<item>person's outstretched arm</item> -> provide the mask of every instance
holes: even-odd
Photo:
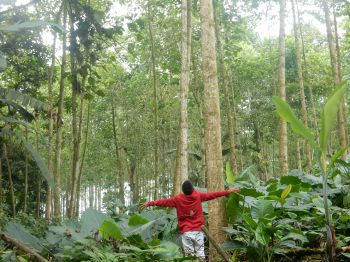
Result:
[[[220,197],[225,196],[231,193],[235,193],[239,191],[241,189],[238,187],[234,187],[232,188],[227,190],[214,192],[206,193],[200,193],[201,200],[202,202],[207,201]]]
[[[140,208],[142,209],[149,206],[160,206],[171,207],[175,207],[176,205],[175,197],[170,197],[172,198],[168,198],[156,200],[147,202],[141,205]]]

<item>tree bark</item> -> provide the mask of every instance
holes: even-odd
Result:
[[[8,156],[8,152],[7,147],[5,143],[3,143],[3,148],[4,152],[3,152],[5,160],[6,160],[8,174],[10,190],[11,202],[12,212],[12,216],[15,217],[16,215],[16,206],[15,201],[14,188],[12,176],[12,170],[10,162]]]
[[[118,141],[117,137],[117,133],[115,119],[115,113],[114,100],[112,100],[112,120],[113,136],[115,149],[115,153],[117,165],[117,170],[119,170],[120,171],[115,174],[118,176],[118,197],[122,204],[125,205],[124,190],[124,180],[123,171],[122,160],[120,155]]]
[[[181,185],[184,181],[188,179],[188,111],[188,97],[190,78],[191,38],[191,0],[182,0],[182,6],[181,4],[182,14],[182,28],[181,51],[181,59],[180,98],[180,119],[179,136],[177,153],[176,162],[176,171],[174,185],[174,195],[181,193]]]
[[[62,55],[60,79],[60,85],[58,105],[56,121],[56,146],[55,144],[56,149],[54,171],[54,177],[55,187],[53,192],[54,194],[54,206],[53,219],[57,222],[61,222],[61,192],[60,194],[61,188],[61,161],[62,139],[63,117],[64,86],[65,73],[66,65],[66,48],[67,50],[66,32],[67,8],[65,2],[67,1],[62,0],[63,4],[63,27],[65,30],[63,31],[62,48]]]
[[[25,162],[24,179],[24,184],[25,182],[24,189],[24,207],[23,212],[26,213],[27,213],[27,209],[28,191],[28,156],[26,153],[25,158]],[[28,139],[28,130],[26,126],[25,128],[25,137],[27,141]]]
[[[36,217],[39,218],[40,218],[41,214],[40,215],[41,203],[41,194],[42,182],[42,178],[40,174],[38,174],[37,188],[36,197]],[[39,122],[38,118],[35,122],[35,137],[36,149],[38,153],[39,151]]]
[[[202,45],[203,68],[204,90],[205,118],[205,142],[206,162],[208,182],[208,192],[222,190],[224,187],[222,153],[221,136],[221,125],[220,108],[216,58],[215,37],[215,26],[212,0],[201,0],[200,16],[201,18]],[[221,231],[225,224],[224,205],[224,198],[209,201],[209,227],[210,233],[216,242],[221,243],[225,240],[225,234]],[[215,261],[216,251],[211,243],[209,261]]]
[[[0,204],[4,203],[3,202],[3,179],[2,164],[2,154],[0,157]]]
[[[148,24],[149,34],[151,45],[151,61],[152,81],[153,89],[154,111],[154,178],[155,184],[154,197],[156,200],[159,196],[159,161],[158,150],[159,152],[158,145],[158,138],[159,134],[158,129],[158,105],[157,86],[156,63],[153,32],[152,24],[153,20],[152,18],[153,16],[151,8],[151,0],[149,0],[148,3],[148,20],[149,18]]]
[[[279,58],[278,81],[278,92],[281,99],[285,101],[286,99],[285,75],[285,12],[286,0],[280,0],[280,21],[279,44]],[[280,175],[285,175],[288,171],[288,148],[287,125],[286,121],[285,121],[280,118],[279,131],[279,151],[280,171]]]
[[[297,28],[296,16],[294,0],[291,0],[292,6],[293,17],[294,33],[295,46],[296,50],[297,67],[298,75],[298,79],[300,91],[299,96],[300,94],[301,108],[303,121],[305,126],[308,127],[308,115],[306,105],[305,93],[304,88],[304,81],[303,74],[301,57],[300,44],[299,36]],[[312,168],[312,156],[310,144],[305,139],[306,148],[306,152],[307,166],[309,170]]]
[[[330,15],[328,3],[328,0],[323,0],[323,4],[325,15],[325,19],[327,32],[327,36],[330,55],[333,78],[335,87],[337,87],[341,82],[341,74],[339,70],[338,60],[334,43],[332,31],[331,26]],[[338,122],[339,142],[340,146],[346,148],[348,151],[347,144],[347,134],[346,129],[345,106],[344,99],[342,99],[338,112]],[[343,155],[343,159],[346,155],[346,151]]]

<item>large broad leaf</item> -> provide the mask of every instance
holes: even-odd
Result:
[[[89,234],[97,232],[101,225],[105,220],[107,217],[106,215],[101,212],[91,208],[89,208],[82,214],[80,222],[81,224],[81,232],[83,233]]]
[[[305,138],[313,147],[315,149],[319,148],[315,142],[315,138],[311,131],[297,118],[292,110],[288,104],[279,97],[275,96],[274,95],[273,100],[273,101],[276,107],[276,110],[279,116],[286,121],[291,125],[293,131],[298,134]]]
[[[38,153],[29,142],[28,142],[24,136],[17,132],[13,132],[13,131],[7,128],[2,128],[1,131],[2,132],[10,136],[15,137],[22,143],[26,150],[30,152],[37,165],[40,170],[42,175],[46,180],[48,184],[52,187],[54,187],[54,181],[52,176],[49,172],[47,166],[44,161]]]
[[[5,226],[4,231],[6,232],[11,236],[16,239],[23,243],[29,247],[34,249],[40,252],[43,250],[43,246],[41,245],[41,241],[37,238],[29,233],[23,226],[17,223],[11,222],[10,222]]]
[[[99,231],[103,237],[103,238],[107,239],[112,238],[115,240],[121,240],[123,239],[123,235],[122,232],[118,226],[118,225],[111,221],[107,220],[105,220],[99,228]]]
[[[320,145],[322,152],[326,153],[327,151],[327,146],[329,135],[334,123],[338,109],[340,103],[344,96],[346,87],[344,81],[340,86],[334,93],[327,101],[322,111],[321,120],[320,142]]]
[[[16,31],[34,28],[37,27],[41,27],[49,25],[55,27],[63,32],[65,31],[63,27],[55,23],[50,22],[41,20],[36,20],[34,21],[29,21],[20,23],[12,24],[13,25],[0,26],[0,31]]]
[[[230,194],[227,199],[226,206],[226,212],[227,218],[229,223],[231,224],[235,223],[240,212],[239,206],[239,202],[241,197],[237,194]]]
[[[256,206],[251,209],[251,214],[252,218],[257,219],[273,217],[275,212],[272,204],[272,201],[266,200],[259,200]]]
[[[135,214],[130,217],[128,225],[130,226],[134,226],[143,225],[149,222],[149,220],[139,215]]]

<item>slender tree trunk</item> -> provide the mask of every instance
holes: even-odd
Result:
[[[61,156],[62,144],[63,112],[64,90],[64,83],[66,63],[66,48],[67,50],[66,41],[66,30],[67,10],[65,0],[61,0],[63,1],[63,27],[65,30],[63,31],[62,48],[62,54],[60,82],[60,87],[58,104],[58,108],[56,120],[56,126],[57,130],[56,135],[56,150],[54,172],[54,180],[55,184],[54,193],[54,210],[53,215],[56,222],[61,222],[61,198],[60,194],[61,188]]]
[[[25,158],[25,164],[24,181],[25,182],[24,189],[24,208],[23,212],[26,213],[27,213],[27,209],[28,191],[28,157],[26,153]],[[25,137],[27,141],[28,139],[28,130],[26,126],[25,131]]]
[[[51,176],[52,172],[52,157],[53,135],[53,122],[54,124],[53,112],[52,89],[54,73],[55,63],[56,57],[55,52],[56,54],[56,41],[57,35],[58,34],[54,33],[54,40],[53,44],[51,62],[51,66],[49,75],[48,88],[48,102],[50,106],[49,119],[49,130],[48,157],[47,161],[49,173]],[[51,219],[52,205],[51,207],[52,199],[52,190],[50,186],[48,186],[47,193],[47,200],[46,205],[45,220],[48,225]]]
[[[8,174],[10,190],[11,199],[12,215],[14,218],[16,215],[16,209],[15,198],[13,181],[12,176],[12,169],[8,156],[7,144],[3,143],[4,157],[6,161]]]
[[[89,208],[93,208],[94,206],[94,187],[93,185],[89,185]]]
[[[113,135],[114,141],[115,151],[117,166],[117,170],[116,174],[118,177],[118,197],[122,204],[125,205],[124,190],[124,184],[123,167],[121,158],[119,150],[119,146],[118,143],[116,126],[115,119],[115,111],[114,102],[112,99],[112,121]]]
[[[334,45],[333,37],[332,33],[328,0],[323,0],[323,4],[325,15],[325,19],[327,32],[327,36],[329,48],[333,77],[334,81],[334,85],[337,87],[341,82],[341,74],[339,70],[339,62],[337,58],[336,49]],[[341,102],[338,112],[338,125],[339,139],[339,143],[341,147],[347,148],[346,120],[345,115],[345,109],[344,98]],[[345,157],[346,153],[342,156]]]
[[[0,204],[4,203],[3,202],[3,179],[2,164],[2,156],[0,156]]]
[[[300,141],[301,140],[297,139],[297,150],[296,148],[297,152],[297,164],[298,170],[302,171],[301,155],[300,150]]]
[[[297,28],[296,16],[294,0],[291,0],[292,6],[293,15],[294,33],[295,42],[296,54],[297,63],[298,79],[300,91],[301,108],[303,121],[305,126],[308,127],[308,115],[306,106],[306,102],[304,88],[304,81],[302,67],[301,55],[300,46],[299,36]],[[312,165],[312,156],[310,144],[306,140],[305,142],[306,146],[306,150],[307,166],[309,170],[311,169]]]
[[[153,20],[152,18],[153,16],[151,8],[151,0],[149,0],[148,5],[148,17],[149,21],[148,21],[150,41],[151,43],[151,59],[152,69],[151,67],[152,73],[153,88],[154,110],[154,176],[155,184],[154,197],[155,199],[159,197],[159,169],[158,140],[159,135],[158,132],[158,109],[157,86],[156,63],[154,41],[152,24]]]
[[[285,12],[286,0],[280,0],[280,22],[279,45],[279,58],[278,81],[278,87],[279,95],[281,99],[286,100],[285,74]],[[288,148],[287,125],[286,121],[285,121],[280,118],[279,137],[280,141],[279,142],[280,175],[285,175],[288,171]]]
[[[39,218],[40,218],[41,200],[41,194],[42,182],[42,178],[40,174],[38,174],[37,188],[36,197],[36,217]],[[36,120],[35,123],[35,137],[36,149],[38,153],[39,151],[39,129],[38,122],[40,120]]]
[[[181,185],[184,181],[188,179],[188,111],[188,97],[190,78],[191,37],[191,0],[182,0],[182,7],[181,5],[182,13],[182,28],[181,51],[181,68],[180,89],[181,87],[180,96],[180,119],[179,138],[177,151],[176,164],[176,171],[174,185],[174,195],[181,193]]]
[[[217,72],[215,40],[215,26],[212,0],[201,0],[201,7],[200,11],[201,21],[202,43],[203,70],[204,88],[205,118],[205,138],[206,162],[208,182],[208,191],[210,192],[222,190],[224,187],[221,137],[221,129],[220,106]],[[225,239],[225,234],[221,231],[225,224],[224,205],[224,199],[220,198],[209,202],[209,230],[214,240],[218,243],[222,243]],[[210,244],[210,252],[209,261],[216,261],[216,249]]]
[[[238,171],[237,166],[235,145],[234,130],[234,123],[232,106],[231,104],[228,83],[229,85],[229,80],[228,71],[224,61],[224,54],[223,45],[221,41],[219,21],[218,20],[218,6],[214,16],[215,18],[215,29],[217,42],[219,65],[219,71],[221,74],[221,85],[224,93],[225,101],[225,106],[227,113],[227,130],[229,142],[230,150],[230,164],[232,170],[236,175]]]

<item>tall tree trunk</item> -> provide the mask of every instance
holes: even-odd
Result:
[[[296,148],[297,152],[297,166],[298,170],[302,171],[302,163],[301,159],[300,146],[300,141],[301,140],[297,139],[297,150]]]
[[[70,3],[69,9],[70,25],[70,58],[72,81],[72,126],[73,142],[72,163],[71,184],[69,205],[68,208],[68,217],[74,217],[76,213],[76,207],[79,200],[77,197],[78,180],[80,164],[80,145],[82,125],[82,116],[84,105],[82,97],[81,99],[79,117],[79,123],[78,120],[78,98],[81,91],[77,73],[77,57],[76,52],[78,52],[78,46],[76,37],[76,33],[74,29],[75,18],[75,14],[73,12],[73,4],[75,3]]]
[[[334,45],[333,36],[331,26],[330,15],[328,3],[328,0],[323,0],[323,4],[325,15],[325,19],[327,31],[327,36],[330,55],[331,60],[331,64],[334,82],[334,85],[337,87],[341,82],[341,74],[339,70],[339,62],[337,58],[336,49]],[[341,102],[338,112],[338,125],[339,139],[339,143],[341,147],[347,148],[346,120],[345,115],[345,109],[344,98]],[[342,156],[345,157],[346,153]]]
[[[293,15],[294,33],[295,42],[296,54],[297,63],[298,79],[300,91],[301,108],[303,120],[305,126],[308,127],[308,115],[306,107],[306,102],[304,88],[304,81],[302,67],[301,55],[300,46],[299,36],[297,28],[296,16],[294,0],[291,0],[292,6]],[[311,148],[309,143],[305,139],[306,149],[307,166],[309,170],[310,170],[312,166],[312,161]]]
[[[280,22],[279,45],[279,58],[278,81],[278,92],[281,99],[286,100],[285,74],[285,12],[286,0],[280,0]],[[286,121],[285,121],[280,118],[279,137],[279,149],[280,171],[280,175],[285,175],[288,171],[288,142],[287,125]]]
[[[48,152],[47,161],[48,169],[50,176],[52,173],[52,156],[53,134],[53,121],[54,123],[53,112],[52,89],[54,73],[55,64],[56,56],[56,41],[57,35],[58,34],[54,33],[54,40],[52,50],[51,65],[48,82],[48,102],[50,107],[49,118],[49,130],[48,137],[49,135],[48,148]],[[45,218],[47,225],[50,221],[51,219],[52,205],[51,207],[52,199],[52,190],[50,186],[48,186],[47,193],[46,210],[45,214]]]
[[[40,174],[38,174],[37,188],[36,197],[36,217],[39,218],[40,218],[41,214],[40,215],[41,203],[41,196],[42,182],[42,178]],[[38,118],[35,122],[35,139],[36,149],[38,153],[39,151],[39,121]]]
[[[23,212],[26,213],[27,213],[27,209],[28,193],[28,156],[26,153],[25,158],[25,163],[24,180],[24,184],[25,182],[24,189],[24,208]],[[27,141],[28,139],[28,130],[26,126],[25,128],[25,137]]]
[[[67,12],[67,8],[65,2],[67,1],[62,0],[63,4],[63,27],[65,30],[63,31],[62,48],[62,55],[60,79],[60,87],[56,123],[57,132],[56,133],[56,149],[54,171],[54,180],[55,184],[54,193],[54,208],[53,217],[56,222],[60,222],[61,218],[61,198],[60,194],[61,188],[61,161],[62,139],[63,117],[64,86],[64,82],[66,65],[66,48],[67,50],[66,41],[66,28]]]
[[[123,171],[122,160],[120,155],[118,141],[117,137],[117,133],[115,119],[115,111],[114,100],[112,100],[112,119],[113,137],[114,141],[115,151],[117,166],[117,171],[120,171],[115,174],[118,176],[118,198],[121,202],[124,206],[125,204],[124,191],[124,180]]]
[[[190,77],[191,39],[191,0],[182,0],[182,6],[181,4],[182,14],[182,28],[181,51],[181,71],[180,86],[181,90],[180,93],[180,117],[179,138],[177,148],[176,167],[176,171],[174,185],[174,195],[181,193],[181,185],[184,181],[188,179],[188,111],[188,97]]]
[[[222,153],[221,136],[221,128],[220,107],[218,81],[217,75],[216,52],[215,44],[216,42],[215,36],[213,4],[211,0],[201,0],[201,7],[200,11],[201,21],[202,43],[203,70],[204,88],[205,118],[205,140],[206,162],[208,182],[208,192],[222,190],[224,187]],[[209,227],[210,233],[216,242],[221,243],[225,240],[225,234],[221,231],[225,224],[224,205],[224,199],[220,198],[209,202]],[[210,244],[210,252],[209,261],[216,261],[216,249]]]
[[[89,208],[93,208],[94,206],[94,187],[93,185],[89,185]]]
[[[3,179],[2,164],[2,154],[0,157],[0,204],[4,203],[3,202]]]
[[[149,0],[148,3],[148,20],[149,18],[148,24],[149,34],[151,45],[151,61],[152,69],[151,67],[152,73],[153,92],[154,106],[154,176],[155,184],[154,197],[155,199],[159,197],[159,159],[158,150],[159,152],[158,139],[159,135],[158,128],[158,107],[157,86],[156,63],[153,32],[152,24],[153,20],[152,18],[153,16],[151,8],[151,0]]]
[[[13,181],[12,174],[12,169],[8,156],[7,144],[3,143],[3,148],[4,152],[3,152],[5,160],[6,160],[8,174],[10,190],[11,202],[12,212],[12,216],[15,217],[16,215],[16,209],[15,198]]]

